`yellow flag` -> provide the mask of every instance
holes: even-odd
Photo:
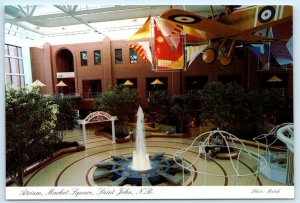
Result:
[[[181,55],[178,59],[174,61],[170,60],[164,60],[158,59],[157,62],[157,70],[176,70],[183,69],[184,67],[184,55]]]
[[[151,36],[150,28],[151,20],[151,16],[149,16],[146,21],[144,25],[138,30],[137,31],[137,32],[130,37],[129,40],[142,39],[146,38],[150,38]]]

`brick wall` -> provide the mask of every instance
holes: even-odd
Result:
[[[241,84],[248,89],[253,89],[257,87],[257,74],[256,61],[251,59],[255,57],[245,49],[243,58],[236,58],[230,66],[223,67],[217,62],[210,64],[204,64],[200,56],[198,56],[190,67],[186,71],[180,72],[155,72],[151,70],[151,66],[143,61],[138,55],[138,62],[134,64],[130,64],[128,42],[123,40],[110,41],[109,37],[100,42],[71,44],[69,45],[55,45],[45,44],[43,49],[35,48],[31,48],[31,55],[33,79],[38,78],[43,82],[46,81],[48,93],[57,92],[55,85],[58,81],[56,77],[57,69],[57,60],[56,56],[59,51],[63,49],[69,50],[73,54],[75,77],[75,90],[77,94],[83,92],[83,80],[100,80],[102,91],[106,91],[110,85],[116,84],[118,79],[137,78],[137,85],[138,93],[142,99],[141,104],[144,108],[147,104],[146,78],[168,77],[168,91],[169,95],[179,94],[185,92],[185,77],[190,76],[208,76],[208,83],[217,80],[219,76],[230,75],[238,75],[241,80]],[[115,49],[122,49],[123,64],[115,64]],[[80,55],[80,51],[87,51],[88,55],[88,66],[81,66]],[[101,65],[94,65],[94,50],[101,50]],[[289,78],[292,78],[292,74],[289,74]],[[289,86],[292,86],[292,82],[289,82]],[[289,95],[293,91],[289,89]]]

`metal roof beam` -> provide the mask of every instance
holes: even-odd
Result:
[[[66,11],[68,10],[66,6],[62,7],[62,6],[55,5],[55,7],[56,7],[64,12],[68,14],[72,17],[78,21],[82,23],[96,32],[103,35],[107,37],[107,35],[106,35],[95,28],[88,23],[83,20],[82,19],[78,17],[72,12]]]
[[[37,6],[33,6],[31,10],[30,8],[27,4],[26,8],[26,12],[19,4],[18,6],[19,10],[25,15],[23,16],[30,17],[33,15],[33,14]]]

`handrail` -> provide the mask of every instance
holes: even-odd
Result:
[[[293,125],[289,125],[282,127],[277,130],[277,138],[282,141],[282,142],[286,144],[287,148],[292,152],[294,153],[294,140]],[[287,133],[292,137],[289,138],[284,134]]]

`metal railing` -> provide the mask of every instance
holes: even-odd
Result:
[[[287,95],[287,88],[278,88],[274,87],[276,88],[263,88],[263,90],[265,93],[276,90],[276,91],[280,92],[280,95],[283,96]]]
[[[81,98],[84,99],[92,99],[92,100],[97,98],[101,93],[102,92],[83,92],[81,93],[80,94]]]
[[[101,93],[102,92],[83,92],[79,93],[62,93],[48,94],[45,95],[49,96],[54,96],[56,94],[62,94],[66,97],[75,98],[80,98],[86,100],[90,100],[88,99],[92,100],[98,97]]]

